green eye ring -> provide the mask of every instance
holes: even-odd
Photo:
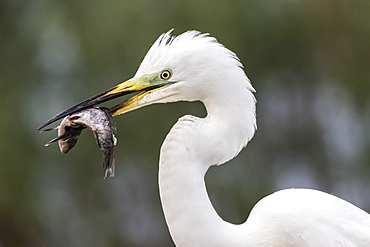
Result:
[[[166,80],[170,79],[172,75],[172,71],[168,69],[163,70],[160,74],[160,78],[164,80]]]

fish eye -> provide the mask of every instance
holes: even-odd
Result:
[[[172,72],[170,70],[166,69],[167,70],[163,70],[160,74],[160,78],[164,80],[168,80],[172,75]]]

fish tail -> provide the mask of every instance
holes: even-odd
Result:
[[[115,173],[115,158],[113,152],[113,150],[111,150],[111,151],[106,154],[107,153],[104,153],[103,162],[104,175],[104,179],[109,176],[110,177],[114,177]]]

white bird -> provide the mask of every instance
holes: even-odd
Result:
[[[352,204],[334,196],[323,192],[307,189],[289,189],[276,192],[264,198],[257,203],[244,223],[239,225],[232,224],[221,219],[213,207],[207,193],[204,178],[207,171],[212,165],[220,165],[235,157],[250,140],[256,129],[256,122],[254,90],[248,79],[236,54],[227,49],[214,38],[196,31],[188,31],[176,37],[171,36],[171,31],[161,35],[149,50],[133,78],[74,106],[57,115],[39,128],[41,128],[63,117],[79,110],[139,90],[137,95],[110,109],[116,115],[151,104],[181,101],[203,101],[208,115],[204,118],[186,115],[180,118],[170,131],[161,148],[159,167],[159,182],[160,196],[166,221],[172,238],[176,246],[294,246],[355,246],[370,247],[370,215]]]

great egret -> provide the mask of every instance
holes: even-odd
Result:
[[[195,31],[188,31],[174,38],[170,31],[161,35],[149,50],[133,78],[76,105],[57,115],[45,123],[41,128],[63,117],[82,109],[136,91],[140,93],[111,109],[113,116],[151,104],[181,101],[203,101],[208,115],[204,118],[186,115],[180,118],[170,131],[162,145],[159,166],[159,184],[161,200],[166,221],[173,240],[177,246],[326,246],[370,246],[370,215],[350,203],[324,192],[306,189],[289,189],[276,192],[260,200],[254,207],[245,223],[236,225],[223,221],[214,209],[207,194],[204,177],[210,166],[222,164],[236,156],[254,135],[256,124],[254,89],[242,69],[242,65],[236,55],[209,36]]]

